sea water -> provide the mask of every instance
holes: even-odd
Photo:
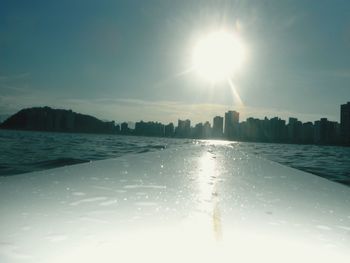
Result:
[[[181,150],[181,146],[191,143],[197,143],[205,145],[204,141],[197,140],[164,138],[129,136],[111,135],[40,132],[22,131],[0,130],[0,176],[7,176],[52,168],[97,160],[112,158],[116,158],[128,154],[138,154],[153,151],[157,151],[177,147]],[[234,150],[242,151],[260,156],[267,159],[298,169],[315,174],[333,181],[339,182],[350,186],[350,147],[280,144],[238,142],[230,143]]]

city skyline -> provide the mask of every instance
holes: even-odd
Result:
[[[194,123],[189,119],[182,119],[178,118],[176,127],[173,122],[166,124],[156,121],[137,121],[132,128],[129,122],[116,123],[115,121],[101,121],[93,116],[77,113],[71,110],[59,109],[53,109],[49,107],[38,107],[23,109],[10,117],[0,125],[1,129],[11,129],[40,131],[63,132],[104,133],[143,136],[168,137],[202,139],[222,139],[238,141],[248,141],[282,143],[313,144],[346,145],[350,145],[350,102],[340,105],[341,122],[340,123],[323,118],[313,121],[303,122],[293,117],[289,117],[288,122],[278,117],[260,119],[252,117],[247,118],[245,121],[240,121],[240,113],[236,111],[231,110],[224,113],[224,117],[220,116],[216,116],[212,117],[212,123],[208,121],[198,123]]]
[[[322,1],[317,5],[298,1],[223,1],[215,4],[209,1],[136,1],[114,2],[104,1],[87,5],[74,1],[20,3],[16,1],[3,1],[1,5],[0,44],[0,115],[14,113],[20,109],[40,105],[46,105],[57,108],[70,108],[76,111],[94,115],[102,119],[131,121],[156,119],[163,122],[173,121],[178,116],[200,122],[232,109],[238,110],[243,118],[254,116],[259,118],[279,116],[285,119],[291,116],[303,121],[319,119],[324,116],[333,121],[340,121],[337,106],[350,98],[350,53],[348,49],[348,31],[350,2],[337,0],[332,2]],[[189,60],[199,36],[224,27],[240,34],[248,55],[241,71],[233,77],[233,83],[244,105],[237,103],[227,83],[216,83],[215,88],[192,72],[188,73]]]
[[[10,111],[4,111],[0,113],[0,121],[14,114],[23,108],[40,107],[48,106],[54,108],[67,108],[77,112],[83,112],[87,114],[95,116],[102,120],[109,121],[113,120],[119,123],[126,122],[134,123],[141,120],[148,121],[152,121],[155,119],[160,122],[168,123],[176,121],[178,119],[177,114],[181,115],[181,119],[190,119],[197,123],[204,122],[211,118],[211,116],[217,116],[224,112],[232,110],[232,106],[228,105],[200,104],[195,105],[190,105],[179,102],[167,101],[155,103],[151,102],[146,102],[139,100],[115,100],[108,99],[104,100],[100,100],[99,104],[104,101],[108,104],[112,101],[118,108],[118,104],[128,104],[130,118],[124,117],[114,118],[116,114],[112,112],[105,114],[100,112],[100,109],[105,107],[102,105],[97,109],[95,104],[84,102],[81,107],[74,106],[75,104],[68,103],[59,104],[55,103],[41,104],[33,104],[27,103],[22,107],[14,108]],[[322,113],[314,114],[307,114],[297,113],[285,110],[259,109],[247,107],[242,107],[236,106],[235,109],[240,112],[240,116],[244,119],[251,117],[262,119],[266,117],[268,118],[279,117],[286,120],[292,117],[305,122],[315,120],[322,118],[326,118],[332,121],[340,122],[340,115],[339,113],[335,116]],[[155,114],[151,116],[148,113],[146,118],[140,118],[140,117],[145,109],[150,109]],[[338,111],[338,107],[333,107]],[[174,108],[179,108],[179,110],[174,110]],[[172,115],[167,115],[170,111]],[[125,115],[117,115],[121,117]]]
[[[116,126],[121,134],[167,137],[187,138],[208,139],[224,139],[242,141],[270,142],[279,143],[326,144],[350,145],[350,102],[340,105],[341,122],[331,121],[324,117],[314,121],[303,122],[293,117],[289,117],[288,122],[278,117],[260,119],[252,117],[240,122],[239,112],[233,110],[224,113],[224,117],[215,115],[212,119],[212,124],[208,121],[193,124],[189,118],[184,120],[178,119],[177,127],[171,122],[166,125],[159,122],[150,121],[146,122],[142,121],[136,122],[133,129],[128,128],[128,123],[124,122]]]
[[[338,107],[339,115],[339,121],[335,121],[324,116],[320,113],[321,118],[315,119],[304,120],[294,116],[289,116],[285,118],[277,115],[271,116],[262,116],[264,117],[256,116],[247,116],[243,118],[241,114],[238,110],[234,110],[230,109],[224,112],[222,112],[216,115],[210,116],[209,118],[202,121],[194,121],[190,118],[179,117],[174,119],[170,121],[164,122],[160,120],[150,119],[139,119],[135,121],[131,120],[125,120],[121,121],[113,120],[105,120],[108,121],[115,121],[116,124],[128,123],[128,125],[132,124],[132,128],[134,128],[135,123],[139,122],[143,122],[148,123],[146,122],[164,123],[173,124],[179,121],[183,121],[190,120],[190,124],[199,124],[208,123],[213,126],[215,122],[215,118],[220,118],[223,120],[217,120],[218,122],[223,121],[222,125],[223,129],[227,126],[225,122],[226,118],[225,118],[227,114],[235,114],[235,123],[241,123],[253,118],[254,119],[264,120],[266,118],[270,120],[276,118],[285,121],[287,125],[291,119],[292,121],[296,120],[305,123],[309,122],[314,123],[322,119],[326,119],[329,121],[334,122],[341,123],[342,115],[344,120],[348,120],[349,118],[348,116],[344,117],[344,115],[341,110],[344,106],[349,111],[350,106],[350,102],[345,102]]]
[[[133,127],[136,122],[146,122],[169,123],[175,123],[179,120],[191,120],[191,123],[194,124],[209,122],[212,126],[215,118],[218,117],[222,117],[224,122],[225,116],[228,112],[238,113],[239,122],[245,121],[250,118],[259,119],[265,119],[265,118],[269,119],[278,118],[287,122],[290,119],[296,119],[303,122],[314,122],[323,118],[326,118],[327,120],[340,123],[342,114],[339,110],[339,105],[338,104],[339,117],[339,121],[335,121],[329,118],[321,113],[319,114],[320,118],[316,119],[301,119],[296,116],[286,115],[286,117],[280,116],[275,113],[275,115],[267,116],[260,113],[258,116],[246,115],[242,114],[239,110],[235,109],[228,109],[213,115],[208,118],[205,118],[201,121],[196,121],[196,118],[189,118],[181,116],[178,116],[173,119],[168,121],[164,121],[154,118],[151,116],[147,119],[138,118],[134,120],[130,120],[126,119],[121,120],[101,118],[97,115],[88,113],[87,111],[82,114],[87,114],[96,117],[101,120],[108,122],[112,121],[118,124],[127,123]],[[2,119],[0,117],[0,123],[20,111],[20,110],[34,108],[51,107],[50,105],[41,106],[36,104],[35,106],[31,106],[20,109],[12,114],[0,115],[6,117]],[[347,106],[350,102],[343,102],[340,106]],[[64,107],[52,107],[59,110],[64,110]],[[66,107],[71,111],[75,111],[72,107]],[[223,123],[223,128],[226,125]]]

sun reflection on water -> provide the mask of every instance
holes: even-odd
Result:
[[[213,233],[216,240],[221,240],[222,236],[222,232],[221,215],[219,205],[219,196],[217,184],[219,175],[217,166],[215,156],[212,152],[208,151],[207,150],[199,160],[199,170],[197,179],[198,187],[198,205],[197,209],[204,214],[202,217],[203,220],[207,220],[208,224],[212,224]]]

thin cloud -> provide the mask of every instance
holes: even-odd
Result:
[[[328,75],[328,76],[344,78],[350,78],[350,68],[346,68],[346,69],[327,70],[322,71],[321,73],[324,74]]]
[[[9,75],[0,75],[0,81],[12,81],[16,80],[23,79],[30,77],[32,75],[28,72],[26,72],[22,73]]]

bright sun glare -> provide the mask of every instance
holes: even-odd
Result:
[[[218,31],[210,34],[199,40],[196,45],[193,52],[193,67],[201,76],[213,82],[217,82],[229,79],[240,67],[244,59],[244,49],[242,44],[237,35],[224,31]]]

